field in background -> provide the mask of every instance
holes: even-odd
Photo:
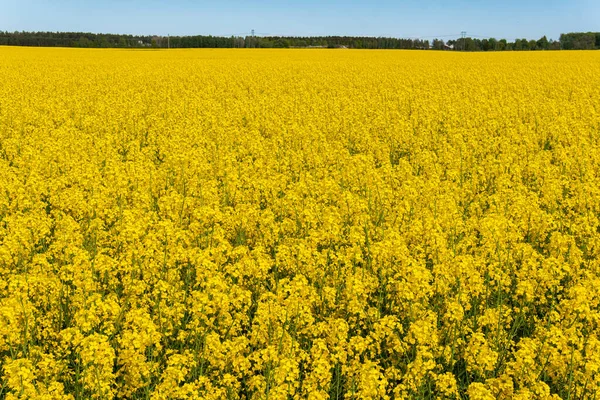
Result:
[[[251,50],[195,50],[149,51],[0,48],[0,397],[29,399],[86,398],[328,399],[435,398],[493,399],[596,398],[600,385],[600,52],[470,54],[403,51]]]

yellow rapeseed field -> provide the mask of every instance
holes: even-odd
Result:
[[[468,54],[449,52],[322,50],[191,50],[149,51],[20,48],[0,47],[0,398],[13,399],[537,399],[593,399],[600,393],[600,52],[559,52]]]

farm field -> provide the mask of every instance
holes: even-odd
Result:
[[[149,51],[23,48],[0,47],[0,398],[13,399],[551,399],[594,399],[600,392],[600,52],[473,53],[418,51],[306,50],[187,50]]]

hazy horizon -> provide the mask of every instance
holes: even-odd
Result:
[[[144,35],[191,35],[240,36],[249,35],[253,29],[260,36],[374,36],[451,39],[466,30],[468,36],[505,38],[511,40],[518,38],[536,39],[544,35],[556,40],[561,33],[580,31],[600,31],[600,3],[591,0],[559,1],[529,1],[477,2],[461,0],[455,2],[433,1],[426,3],[412,0],[403,2],[381,1],[376,6],[363,1],[308,1],[283,3],[279,1],[243,2],[238,0],[215,2],[180,0],[168,2],[152,0],[145,1],[133,0],[119,2],[112,0],[95,3],[65,0],[48,3],[39,0],[9,1],[0,0],[0,31],[68,31]]]

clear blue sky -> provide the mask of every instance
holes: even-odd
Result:
[[[167,1],[151,0],[0,0],[0,31],[84,31],[88,32],[175,35],[209,34],[218,35],[247,34],[254,28],[257,34],[278,35],[353,35],[407,37],[424,37],[456,34],[464,30],[470,35],[490,36],[512,40],[516,38],[536,39],[544,35],[557,40],[560,32],[583,31],[600,31],[600,0],[514,0],[472,1],[464,0],[444,1],[392,0],[370,1],[344,0],[265,1],[217,0],[208,1],[176,0]]]

